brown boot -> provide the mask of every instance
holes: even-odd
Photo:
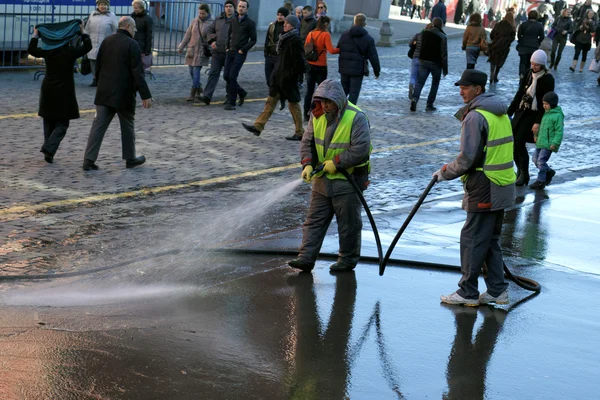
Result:
[[[192,87],[190,93],[189,97],[185,100],[189,102],[194,101],[196,93],[197,88]]]
[[[302,111],[301,107],[299,103],[294,103],[288,102],[288,107],[293,118],[295,127],[295,135],[301,137],[303,136],[304,130],[302,116]]]

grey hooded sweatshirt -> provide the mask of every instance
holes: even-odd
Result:
[[[334,161],[337,169],[346,169],[364,163],[369,155],[370,151],[370,130],[367,118],[364,113],[358,112],[354,118],[352,126],[350,147],[339,155]],[[319,98],[328,99],[335,102],[338,107],[338,111],[335,115],[327,114],[327,126],[324,144],[325,154],[339,123],[347,109],[348,103],[341,84],[337,81],[327,79],[320,84],[315,91],[314,98],[317,102]],[[340,179],[331,180],[324,175],[313,180],[312,190],[329,197],[354,191],[353,187],[348,181]],[[317,107],[311,114],[308,125],[301,142],[300,149],[302,166],[311,165],[315,167],[318,162],[315,149],[313,123],[314,114],[321,107]]]
[[[468,212],[484,212],[502,210],[514,206],[515,198],[515,183],[504,187],[497,185],[488,179],[483,171],[477,171],[476,168],[483,166],[485,159],[484,148],[487,142],[489,127],[484,116],[473,110],[481,109],[499,116],[507,113],[507,106],[501,98],[493,94],[483,93],[475,98],[463,108],[464,112],[462,122],[460,145],[460,152],[457,158],[442,168],[442,174],[445,179],[451,180],[467,174],[467,179],[464,185],[465,195],[463,199],[462,208]]]

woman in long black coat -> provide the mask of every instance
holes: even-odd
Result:
[[[537,132],[545,111],[543,107],[543,96],[550,91],[554,91],[555,83],[554,78],[545,65],[546,55],[543,50],[537,50],[532,56],[531,69],[526,72],[523,78],[520,82],[518,90],[508,109],[507,114],[512,117],[512,126],[514,142],[514,160],[518,170],[516,185],[519,186],[527,185],[529,181],[529,155],[526,147],[526,143],[534,143],[533,134]],[[535,87],[534,96],[530,95]],[[534,78],[538,81],[534,84]]]
[[[38,47],[39,32],[36,28],[28,48],[28,53],[37,58],[44,58],[46,65],[45,76],[41,86],[41,90],[38,115],[43,118],[44,138],[44,143],[41,149],[47,162],[52,163],[56,152],[69,127],[69,121],[80,117],[75,91],[75,84],[73,74],[73,66],[75,61],[89,52],[93,48],[89,35],[81,34],[82,44],[78,46],[72,46],[69,42],[61,47],[51,50],[45,50]],[[80,29],[83,33],[83,24]]]
[[[507,13],[503,19],[495,25],[490,34],[491,42],[488,47],[488,61],[490,64],[490,84],[498,82],[498,75],[499,71],[503,66],[508,56],[511,47],[511,43],[515,40],[516,32],[514,25],[514,17],[512,13]]]

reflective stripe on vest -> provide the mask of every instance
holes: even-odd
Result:
[[[487,143],[484,148],[485,158],[483,168],[476,168],[476,170],[483,171],[488,178],[497,185],[502,186],[506,186],[512,184],[516,181],[516,176],[514,171],[513,152],[513,140],[512,129],[510,120],[506,114],[499,116],[481,109],[476,109],[487,121],[489,129]]]
[[[338,155],[350,148],[351,136],[353,122],[355,117],[358,112],[363,113],[361,109],[349,102],[348,101],[344,114],[335,131],[325,154],[324,145],[327,126],[327,122],[325,114],[318,118],[313,119],[313,128],[315,145],[318,157],[318,165],[323,164],[325,160],[332,160]],[[332,179],[346,179],[340,172],[333,174],[326,174],[327,178]],[[345,170],[350,174],[353,172],[355,167],[350,167]],[[358,167],[371,164],[368,162],[355,166]],[[322,171],[315,176],[319,177],[322,176],[324,172]]]

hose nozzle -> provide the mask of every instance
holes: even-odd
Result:
[[[321,164],[320,166],[313,170],[313,171],[310,175],[311,177],[320,172],[324,169],[324,164]]]

